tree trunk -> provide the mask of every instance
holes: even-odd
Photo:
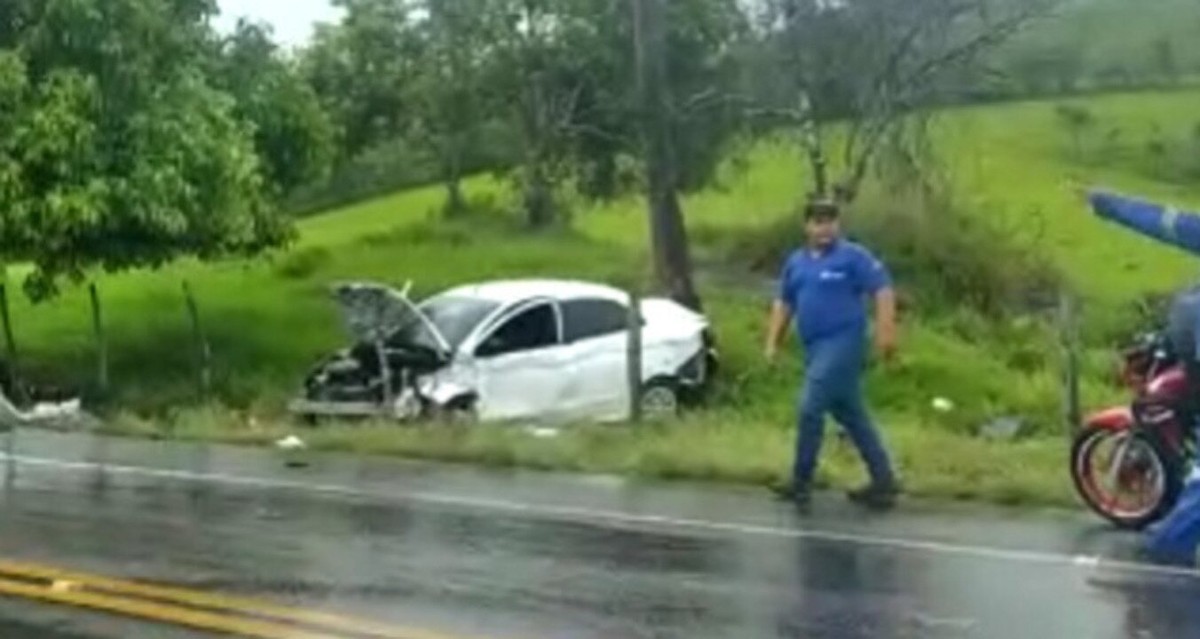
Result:
[[[817,129],[816,117],[807,94],[801,96],[800,110],[803,119],[801,125],[802,145],[809,161],[814,187],[812,197],[821,199],[829,197],[830,189],[828,177],[827,162],[820,135]]]
[[[552,190],[543,170],[535,162],[528,169],[525,185],[524,201],[530,227],[534,229],[543,229],[552,225],[557,217],[557,213]]]
[[[447,192],[443,210],[445,217],[450,218],[455,218],[460,216],[466,212],[467,206],[466,200],[462,191],[460,178],[455,174],[446,178],[445,186]]]
[[[677,172],[666,86],[664,13],[663,0],[632,0],[638,90],[642,112],[642,126],[645,149],[651,238],[656,278],[674,300],[699,311],[702,305],[693,283],[687,233],[678,199],[676,179]]]

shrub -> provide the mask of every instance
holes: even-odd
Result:
[[[275,269],[276,274],[286,279],[304,279],[312,275],[331,261],[332,255],[326,247],[318,246],[313,246],[293,251],[287,254],[276,264]]]
[[[891,267],[903,298],[919,302],[924,307],[954,308],[965,305],[991,317],[1027,310],[1048,303],[1062,283],[1062,276],[1050,261],[994,220],[998,218],[979,211],[968,211],[947,196],[912,188],[880,194],[866,194],[845,217],[846,234],[871,247]],[[698,239],[716,244],[717,253],[723,259],[770,276],[796,244],[801,221],[795,212],[781,215],[776,222],[738,233],[700,234]]]

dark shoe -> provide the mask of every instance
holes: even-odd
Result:
[[[808,507],[811,503],[811,489],[807,486],[803,485],[797,486],[790,484],[779,484],[771,487],[772,491],[778,500],[789,502],[799,507],[804,508]]]
[[[849,491],[846,495],[851,501],[872,509],[885,510],[894,507],[899,493],[898,487],[891,485],[882,485],[870,484],[861,488]]]

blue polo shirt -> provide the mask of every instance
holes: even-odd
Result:
[[[891,286],[891,276],[884,264],[864,247],[848,240],[839,239],[821,253],[805,247],[794,251],[785,262],[780,276],[778,298],[789,306],[796,318],[796,328],[803,343],[808,344],[818,340],[852,331],[866,333],[868,320],[865,297]]]

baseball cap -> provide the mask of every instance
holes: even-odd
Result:
[[[834,201],[823,199],[811,201],[804,207],[804,218],[807,220],[826,220],[838,218],[840,211],[839,207]]]

